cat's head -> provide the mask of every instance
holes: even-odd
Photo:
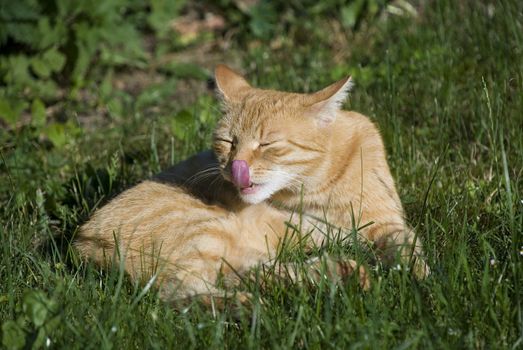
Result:
[[[223,103],[224,113],[216,128],[213,147],[220,164],[223,176],[236,185],[243,200],[252,204],[264,201],[279,191],[290,191],[299,193],[303,186],[314,185],[313,178],[318,168],[325,166],[323,161],[330,141],[329,136],[335,126],[336,116],[352,84],[349,76],[315,93],[303,94],[258,89],[250,86],[244,78],[226,66],[220,64],[215,71],[216,86]]]

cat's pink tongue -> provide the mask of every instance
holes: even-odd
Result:
[[[233,181],[238,187],[243,188],[249,187],[251,184],[250,182],[249,167],[246,161],[242,160],[233,160],[232,165],[231,172]]]

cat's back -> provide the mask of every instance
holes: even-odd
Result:
[[[375,123],[367,116],[361,113],[354,111],[340,110],[337,120],[339,122],[336,129],[339,133],[343,133],[345,135],[351,135],[363,138],[362,142],[365,141],[367,142],[372,141],[378,143],[383,144],[379,129]]]
[[[176,210],[191,208],[194,210],[203,209],[219,209],[205,204],[180,187],[148,180],[140,183],[135,186],[124,191],[100,209],[96,211],[88,224],[97,222],[103,216],[104,221],[113,222],[126,222],[153,215],[159,216],[163,213],[169,213]]]
[[[223,216],[227,214],[223,208],[206,204],[180,187],[153,181],[144,181],[133,187],[126,190],[94,213],[90,220],[81,227],[75,245],[83,256],[90,256],[102,246],[109,248],[113,248],[115,239],[126,242],[156,239],[173,232],[178,232],[173,229],[204,218]]]

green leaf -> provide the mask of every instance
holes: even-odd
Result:
[[[33,70],[39,77],[43,78],[47,78],[54,72],[59,72],[63,67],[65,63],[65,56],[61,53],[55,48],[51,48],[40,55],[32,58],[31,62],[31,66]]]
[[[140,109],[152,105],[157,105],[167,99],[169,99],[176,87],[176,79],[170,79],[166,81],[159,84],[150,85],[143,91],[140,94],[136,99],[135,104],[135,108]]]
[[[58,91],[58,87],[57,83],[53,80],[49,79],[41,79],[37,80],[30,86],[32,94],[38,96],[43,100],[55,98]]]
[[[84,82],[84,78],[89,67],[89,65],[99,45],[99,31],[94,28],[90,27],[88,23],[81,21],[72,26],[77,39],[75,43],[77,51],[77,56],[71,76],[76,85],[80,85]]]
[[[24,44],[31,46],[36,46],[40,38],[40,34],[38,33],[38,29],[36,25],[31,23],[17,22],[8,22],[5,26],[6,31],[11,38],[16,42]]]
[[[113,92],[113,84],[112,84],[114,76],[113,71],[112,69],[109,69],[106,74],[99,86],[99,94],[102,99],[106,100],[110,97]]]
[[[194,122],[194,116],[190,112],[186,110],[182,110],[175,115],[171,122],[171,131],[177,138],[181,140],[185,139],[185,137],[189,128]]]
[[[31,61],[31,67],[35,74],[39,76],[41,78],[47,78],[51,75],[51,71],[49,67],[45,61],[40,57],[34,57]]]
[[[64,65],[66,60],[64,55],[55,48],[53,48],[48,50],[43,54],[42,58],[52,72],[60,72]]]
[[[44,344],[47,337],[47,333],[45,328],[43,327],[39,329],[37,333],[36,338],[34,338],[32,345],[32,349],[37,349],[42,348]]]
[[[81,9],[79,5],[79,3],[68,0],[55,0],[55,3],[57,8],[58,16],[63,18],[65,17],[69,17],[74,18]]]
[[[345,6],[341,10],[341,21],[344,26],[348,28],[354,28],[362,12],[364,4],[364,1],[360,0],[356,0]]]
[[[64,124],[60,123],[53,123],[45,127],[42,131],[56,147],[60,148],[64,146],[77,136],[77,135],[81,133],[81,129],[75,125],[72,121],[68,121],[68,122]]]
[[[7,122],[9,125],[14,126],[22,112],[27,106],[27,102],[19,100],[11,101],[5,98],[0,97],[0,118]]]
[[[160,67],[160,71],[173,74],[175,76],[184,79],[189,78],[201,80],[205,80],[211,77],[210,73],[207,70],[200,66],[192,63],[179,63],[172,61]]]
[[[8,18],[13,20],[13,22],[27,22],[37,20],[41,14],[41,6],[39,1],[25,0],[27,1],[10,1],[8,6],[2,6],[2,12],[3,18]]]
[[[65,144],[67,140],[64,125],[59,123],[54,123],[49,125],[45,128],[44,132],[46,135],[55,146],[60,148],[61,147]]]
[[[42,291],[29,291],[25,293],[23,300],[23,309],[25,314],[28,318],[37,327],[42,326],[45,322],[48,316],[50,302]]]
[[[156,33],[160,38],[163,37],[169,32],[170,28],[169,24],[177,15],[180,10],[184,5],[186,1],[184,0],[180,1],[164,0],[151,0],[151,12],[147,19],[148,23],[156,32]]]
[[[32,125],[38,128],[40,128],[44,126],[46,122],[46,115],[45,106],[43,102],[38,98],[37,98],[32,102],[31,111],[32,118],[31,123]]]
[[[118,98],[112,98],[108,101],[107,106],[107,108],[110,114],[113,118],[118,118],[123,116],[124,112],[124,106],[122,101]]]
[[[214,102],[215,100],[208,95],[201,95],[198,99],[197,105],[198,107],[198,113],[199,119],[202,124],[211,125],[213,122],[215,114],[216,106]]]
[[[275,26],[275,21],[277,20],[278,16],[274,7],[270,2],[258,2],[257,4],[249,8],[248,12],[250,17],[249,27],[254,35],[260,38],[268,38],[272,33]]]
[[[51,47],[58,47],[62,45],[66,42],[68,36],[66,24],[61,21],[54,22],[51,26],[49,17],[43,17],[38,20],[38,33],[41,33],[37,47],[41,50]]]
[[[108,26],[103,29],[99,33],[104,44],[100,46],[101,50],[101,60],[104,64],[117,66],[124,65],[134,66],[140,68],[145,68],[146,64],[145,65],[146,54],[143,45],[142,39],[135,27],[132,24],[129,23],[123,24]]]
[[[8,320],[3,323],[2,328],[2,344],[8,349],[22,349],[25,344],[25,333],[23,329],[16,322],[12,320]]]
[[[25,55],[9,55],[7,60],[2,62],[6,66],[1,68],[6,70],[6,74],[4,76],[4,80],[6,83],[10,83],[16,86],[21,86],[25,84],[31,83],[33,80],[29,72],[29,68],[30,62],[29,58]]]
[[[0,98],[0,119],[5,120],[8,124],[12,125],[16,122],[17,118],[17,116],[6,99]]]

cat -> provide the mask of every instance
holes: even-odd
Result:
[[[346,235],[355,227],[361,239],[373,243],[382,259],[389,264],[396,256],[409,263],[416,278],[425,278],[431,272],[423,257],[422,244],[412,229],[405,223],[403,210],[388,166],[381,136],[372,122],[362,114],[340,110],[352,85],[351,77],[347,77],[315,93],[301,94],[254,88],[240,75],[225,65],[218,65],[215,70],[216,91],[222,102],[224,112],[214,132],[213,151],[199,154],[160,174],[125,191],[96,212],[80,229],[75,244],[81,256],[100,264],[121,263],[133,281],[149,281],[157,285],[164,300],[174,300],[201,296],[207,303],[224,296],[225,290],[216,286],[219,279],[226,287],[236,285],[255,266],[272,264],[283,239],[299,240],[306,236],[306,247],[323,246],[333,228]],[[275,276],[303,283],[304,277],[316,282],[325,277],[337,280],[356,274],[362,287],[368,289],[369,281],[366,269],[352,260],[337,260],[327,256],[323,259],[313,258],[307,261],[305,274],[299,274],[294,267],[280,264],[271,270]],[[288,235],[290,227],[299,227],[306,235]],[[240,294],[241,302],[248,302],[249,294]]]

